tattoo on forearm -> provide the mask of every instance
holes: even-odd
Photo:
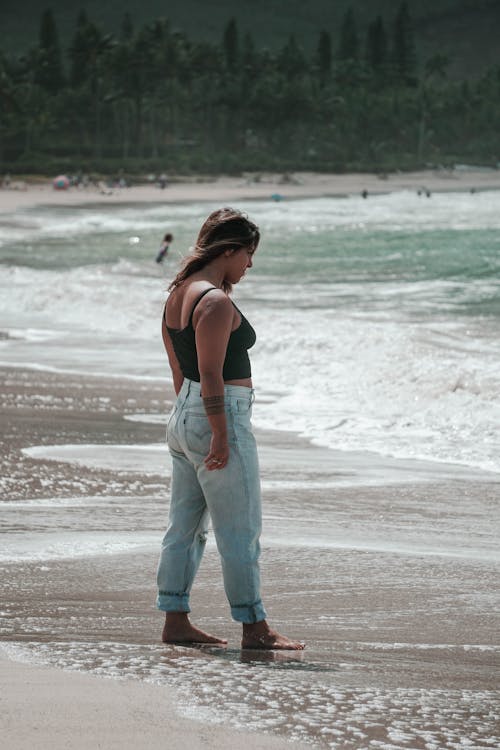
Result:
[[[224,412],[224,395],[219,395],[221,396],[204,397],[203,400],[204,405],[207,415],[212,415],[222,413]]]

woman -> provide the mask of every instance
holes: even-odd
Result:
[[[158,608],[166,612],[162,641],[168,643],[204,643],[227,645],[227,640],[213,636],[193,626],[188,619],[190,590],[204,551],[210,515],[222,564],[225,589],[233,619],[243,624],[242,648],[299,650],[305,646],[270,629],[260,595],[259,563],[261,520],[260,489],[257,453],[250,421],[253,394],[248,350],[255,342],[255,331],[227,295],[251,265],[259,240],[259,232],[256,226],[238,211],[225,207],[211,214],[201,228],[194,251],[186,260],[170,287],[162,323],[162,334],[172,373],[177,400],[167,426],[167,436],[173,467],[169,524],[163,543],[158,570]]]

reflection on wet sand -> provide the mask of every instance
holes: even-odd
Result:
[[[222,660],[234,662],[238,661],[243,664],[268,664],[278,668],[282,668],[299,669],[309,671],[331,671],[331,669],[325,665],[319,665],[308,661],[304,652],[305,651],[289,652],[281,650],[257,649],[237,649],[220,647],[206,646],[202,644],[193,644],[189,647],[202,651],[205,654],[209,654]],[[171,659],[173,654],[167,652],[164,656],[165,659]]]

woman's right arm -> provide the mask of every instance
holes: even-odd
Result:
[[[224,391],[223,368],[229,338],[233,323],[234,309],[228,297],[220,290],[204,297],[194,322],[201,391],[206,412],[212,431],[210,450],[205,459],[205,464],[210,470],[223,468],[227,463],[229,456],[229,450],[224,402]]]

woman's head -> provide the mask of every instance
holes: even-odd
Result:
[[[211,213],[202,226],[197,239],[195,251],[199,251],[211,259],[228,249],[239,249],[245,247],[256,248],[260,238],[259,230],[256,225],[252,222],[241,212],[231,208],[222,208]]]
[[[180,271],[170,286],[170,289],[177,287],[191,275],[201,269],[227,251],[234,251],[244,248],[255,250],[259,242],[260,234],[257,226],[239,211],[231,208],[222,208],[211,213],[201,227],[193,252],[186,258]],[[230,291],[231,285],[226,281],[223,286],[226,292]]]

